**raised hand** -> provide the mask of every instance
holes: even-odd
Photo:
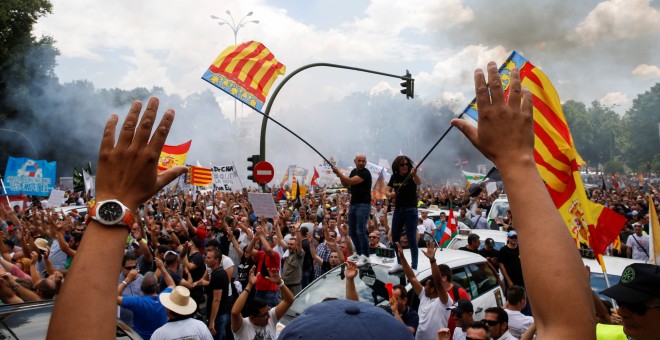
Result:
[[[355,278],[357,276],[358,270],[356,263],[352,261],[348,260],[346,262],[345,261],[346,265],[345,272],[346,278],[351,280]]]
[[[422,250],[422,251],[427,258],[432,262],[435,258],[436,247],[435,246],[434,242],[427,242],[427,247],[426,251]]]

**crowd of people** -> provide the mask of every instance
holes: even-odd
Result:
[[[5,304],[57,298],[47,337],[73,339],[106,338],[114,336],[117,315],[146,339],[275,339],[277,324],[294,302],[294,295],[333,267],[344,266],[346,296],[311,307],[287,325],[280,337],[286,339],[319,336],[381,338],[375,334],[398,334],[396,338],[439,339],[594,338],[601,330],[638,339],[658,339],[660,310],[660,267],[645,263],[627,267],[620,282],[602,293],[615,299],[619,309],[610,314],[590,290],[579,255],[537,172],[532,156],[531,95],[521,88],[517,69],[512,72],[510,100],[505,105],[495,63],[488,64],[488,85],[482,70],[475,71],[475,85],[481,117],[487,117],[477,128],[459,120],[451,122],[500,170],[512,210],[502,222],[507,230],[507,245],[497,255],[487,239],[485,257],[501,270],[506,286],[506,305],[486,308],[483,320],[474,321],[474,308],[466,291],[452,282],[452,275],[433,242],[420,243],[420,230],[434,235],[435,225],[417,214],[419,205],[453,206],[461,209],[456,219],[471,228],[484,228],[478,208],[487,211],[497,194],[471,197],[465,189],[424,187],[409,156],[398,156],[391,165],[394,171],[384,200],[371,199],[371,179],[364,154],[355,155],[355,168],[349,175],[333,169],[350,194],[314,195],[280,206],[276,217],[257,217],[245,193],[192,193],[161,189],[187,169],[178,166],[157,175],[156,163],[175,114],[167,110],[151,137],[159,100],[152,98],[141,116],[142,103],[133,103],[116,142],[117,115],[110,117],[102,138],[95,195],[85,217],[75,211],[63,216],[54,208],[40,208],[37,202],[27,209],[0,209],[2,223],[0,298]],[[371,255],[378,248],[394,248],[397,261],[390,272],[402,271],[420,302],[417,310],[409,307],[407,286],[393,286],[389,305],[382,309],[359,302],[354,281],[359,269],[369,265]],[[629,217],[628,237],[614,253],[640,258],[639,251],[626,240],[648,231],[646,192],[628,187],[622,190],[595,189],[591,198]],[[425,256],[431,264],[431,279],[420,282],[417,277],[418,256]],[[83,203],[86,199],[70,194],[70,203]],[[553,239],[553,247],[537,247],[548,239]],[[404,247],[411,250],[410,262],[403,254]],[[474,238],[465,250],[476,251]],[[393,211],[391,227],[386,216]],[[563,279],[548,278],[546,272]],[[75,320],[69,315],[86,315]],[[509,138],[498,138],[505,131]],[[618,328],[599,327],[619,324]]]

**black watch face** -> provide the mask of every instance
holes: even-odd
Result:
[[[112,202],[107,202],[103,204],[99,207],[98,214],[99,219],[107,223],[115,223],[121,220],[123,212],[123,208],[119,203],[110,201]]]

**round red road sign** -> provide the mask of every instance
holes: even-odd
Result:
[[[270,163],[265,161],[261,161],[254,166],[253,173],[254,180],[258,183],[263,185],[270,182],[274,177],[274,168]]]

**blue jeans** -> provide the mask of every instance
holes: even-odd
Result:
[[[278,295],[277,291],[261,290],[256,290],[255,293],[255,298],[258,298],[264,301],[270,307],[276,307],[279,302]]]
[[[356,254],[368,256],[370,255],[370,251],[367,233],[367,223],[371,210],[371,205],[366,203],[364,204],[358,204],[350,205],[349,210],[348,224],[349,228],[349,235],[356,249],[355,248]]]
[[[216,317],[214,326],[216,331],[216,335],[214,336],[214,340],[224,340],[226,337],[226,331],[230,321],[230,314],[220,314],[216,316]]]
[[[301,289],[303,289],[314,280],[314,267],[312,266],[306,270],[303,270],[302,275],[301,285]]]
[[[395,208],[393,215],[391,232],[393,245],[392,248],[397,249],[396,244],[398,241],[399,243],[402,233],[404,227],[405,229],[412,260],[411,265],[412,269],[417,269],[418,259],[418,255],[417,232],[418,212],[416,207],[404,207],[400,208]],[[398,251],[397,253],[397,262],[400,263],[400,259],[398,257]]]

